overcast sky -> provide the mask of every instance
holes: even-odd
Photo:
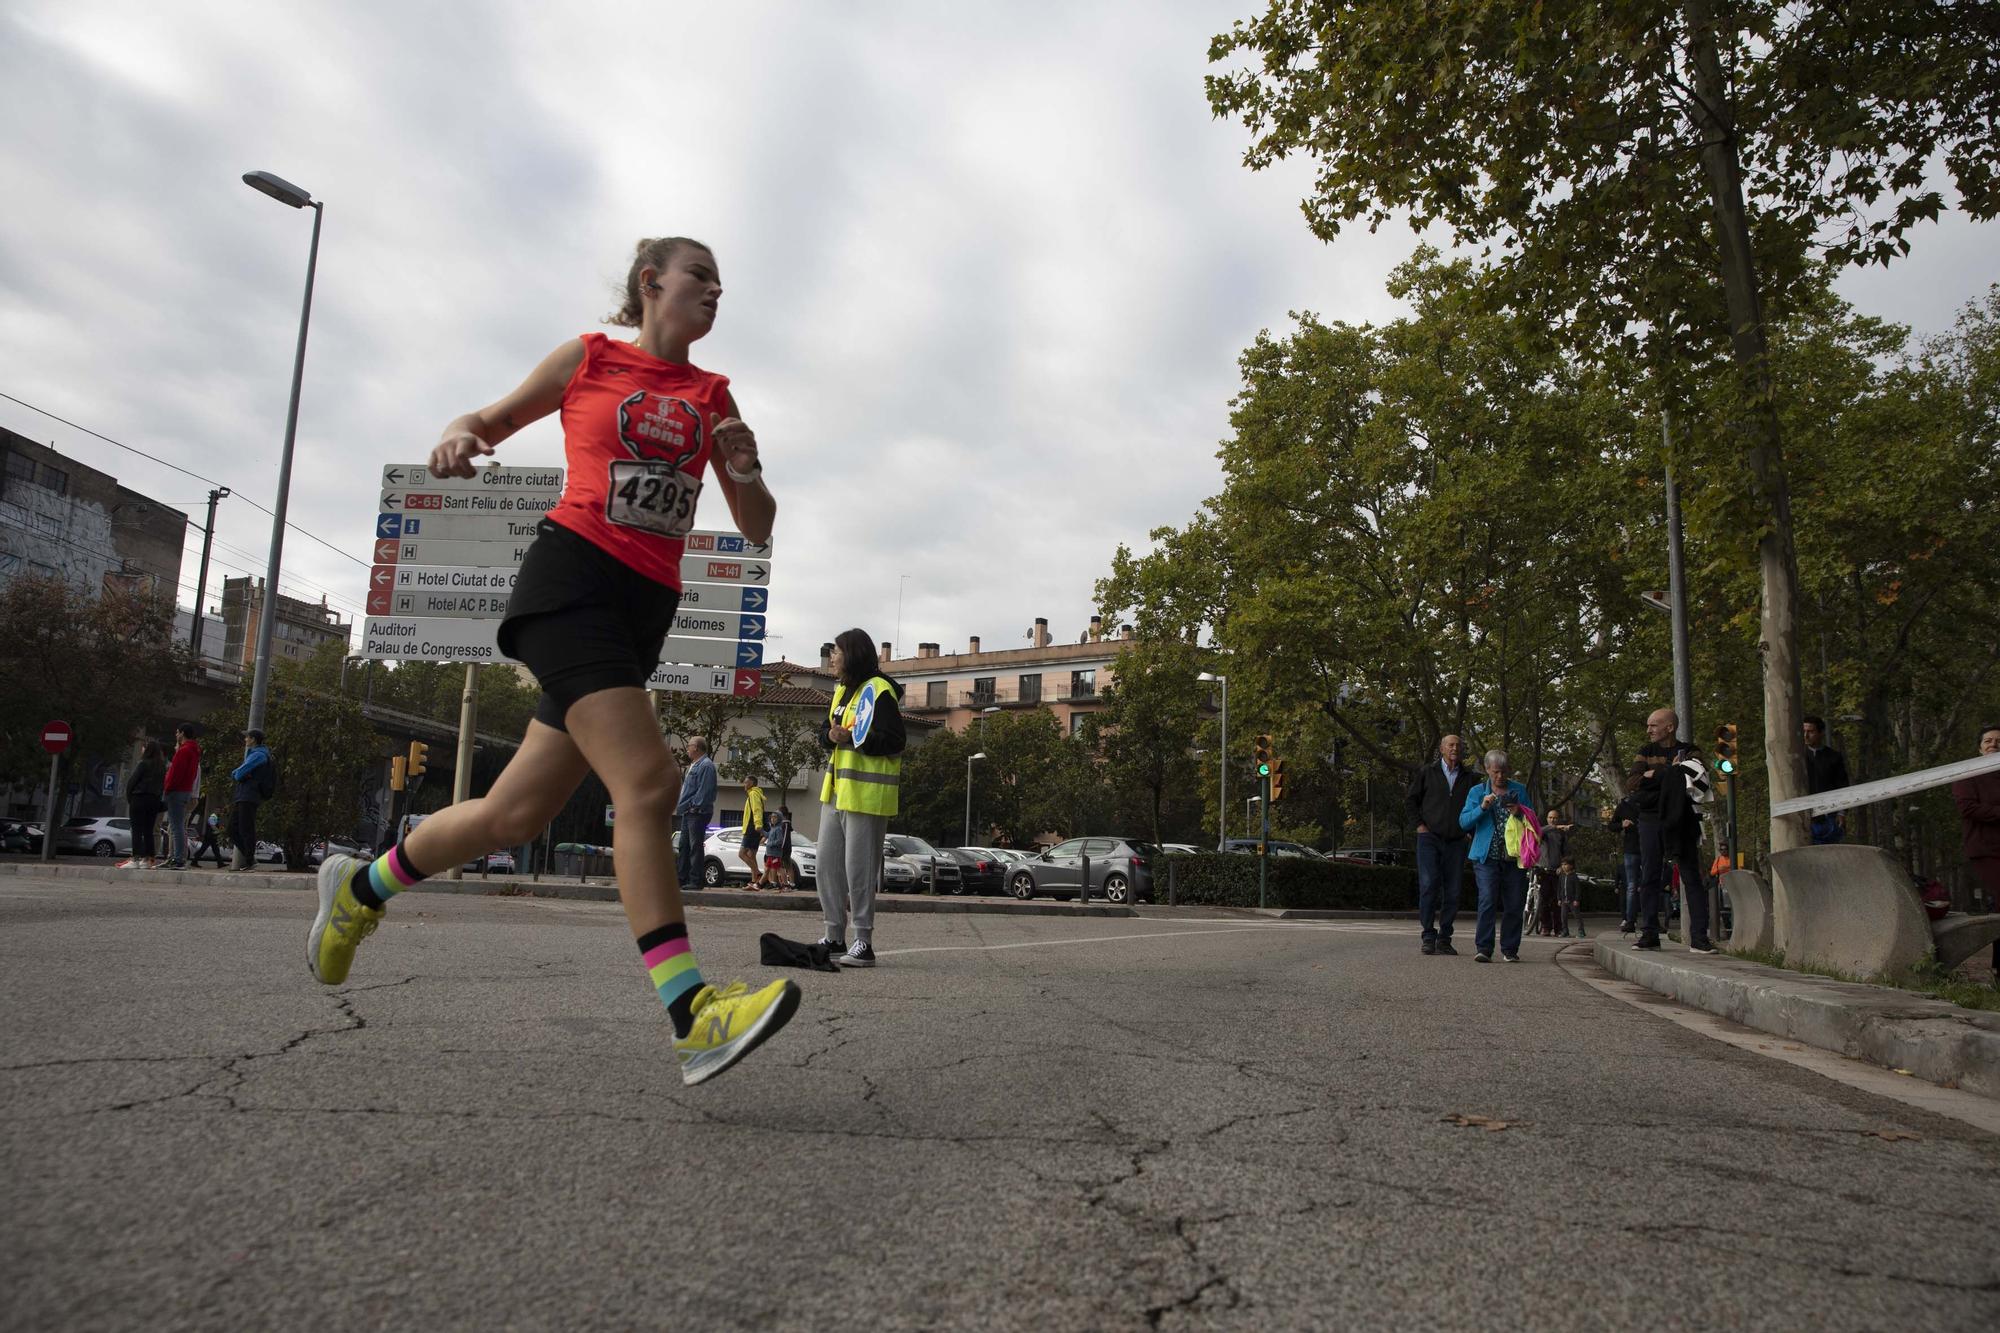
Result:
[[[1242,347],[1298,309],[1355,321],[1393,317],[1382,280],[1416,243],[1405,229],[1315,242],[1296,208],[1309,172],[1295,165],[1253,175],[1238,164],[1246,132],[1209,116],[1202,89],[1208,39],[1258,2],[953,4],[111,4],[80,0],[12,0],[0,16],[0,390],[272,503],[311,219],[241,185],[244,170],[269,169],[327,201],[292,493],[292,519],[353,557],[290,537],[284,589],[358,614],[381,465],[423,459],[446,420],[498,397],[560,341],[599,327],[639,236],[686,233],[715,246],[727,294],[695,361],[730,375],[780,501],[771,647],[800,660],[850,623],[874,635],[899,644],[1016,646],[1036,615],[1073,643],[1115,546],[1186,518],[1220,484],[1216,458]],[[1935,333],[2000,274],[2000,231],[1955,218],[1915,233],[1912,259],[1842,282],[1862,309]],[[206,486],[0,400],[0,421],[199,517]],[[262,572],[270,520],[225,500],[217,523],[219,573]],[[502,446],[508,463],[559,464],[561,439],[550,420]],[[727,509],[709,487],[702,526],[728,527]],[[190,602],[200,534],[191,528],[182,599]]]

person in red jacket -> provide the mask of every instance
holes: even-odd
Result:
[[[1969,864],[1984,888],[1989,911],[2000,911],[2000,769],[1956,781],[1951,788],[1962,822],[1963,849]],[[1978,753],[1982,756],[2000,753],[2000,723],[1981,728]],[[2000,987],[2000,942],[1996,942],[1993,950],[1994,984]]]
[[[168,817],[171,853],[166,869],[184,869],[188,861],[186,816],[200,781],[200,751],[197,741],[197,729],[191,722],[177,725],[175,732],[175,749],[163,782],[164,796]]]

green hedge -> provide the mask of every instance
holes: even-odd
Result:
[[[1285,909],[1414,911],[1418,904],[1418,883],[1415,868],[1370,866],[1293,857],[1271,857],[1265,906]],[[1169,875],[1173,876],[1173,900],[1176,904],[1251,907],[1258,906],[1258,859],[1251,854],[1169,854],[1156,863],[1154,893],[1156,902],[1167,902]],[[1582,896],[1585,912],[1618,912],[1615,890],[1585,885]],[[1469,865],[1461,882],[1461,911],[1476,911],[1476,881]]]
[[[1295,857],[1270,857],[1266,907],[1330,910],[1342,909],[1415,910],[1417,899],[1417,878],[1413,868],[1368,866]],[[1166,902],[1168,875],[1174,875],[1173,901],[1179,905],[1258,906],[1258,857],[1244,854],[1201,853],[1167,855],[1155,872],[1155,899]]]

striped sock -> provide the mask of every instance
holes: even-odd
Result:
[[[378,911],[382,910],[388,899],[420,882],[427,876],[413,865],[403,844],[399,843],[388,852],[369,863],[365,875],[356,875],[350,886],[357,902]]]
[[[649,932],[637,941],[651,979],[667,1009],[677,1037],[686,1037],[692,1027],[691,1002],[703,984],[688,938],[685,923],[671,923]]]

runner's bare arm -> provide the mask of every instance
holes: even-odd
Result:
[[[565,342],[543,360],[514,391],[489,406],[455,419],[446,427],[430,458],[430,470],[434,476],[472,477],[476,458],[493,453],[496,445],[529,424],[558,410],[566,387],[583,360],[584,348],[580,338]]]
[[[711,467],[738,530],[753,542],[764,543],[770,540],[775,518],[776,502],[765,484],[754,433],[740,418],[740,410],[730,393],[728,417],[712,414],[711,428],[714,447],[711,454]],[[739,483],[729,474],[732,467],[738,473],[753,473],[753,480]]]

